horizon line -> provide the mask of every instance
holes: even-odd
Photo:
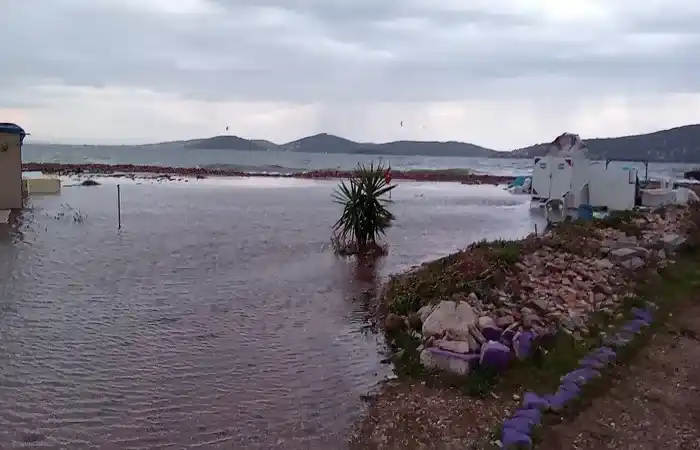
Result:
[[[251,142],[260,141],[266,141],[278,147],[283,147],[300,141],[306,139],[321,136],[327,136],[342,139],[358,145],[383,145],[402,142],[419,143],[432,143],[439,144],[454,143],[471,145],[495,152],[511,152],[549,143],[546,141],[540,142],[508,150],[500,150],[465,141],[455,140],[415,140],[407,139],[379,142],[356,141],[337,135],[325,132],[321,132],[314,134],[303,136],[294,140],[280,144],[267,139],[249,138],[242,137],[234,134],[227,135],[223,134],[213,136],[198,138],[179,139],[167,141],[125,144],[109,143],[80,143],[58,142],[47,140],[38,140],[34,142],[28,141],[24,144],[79,146],[123,147],[137,147],[181,143],[211,139],[219,137],[233,137]],[[649,135],[657,133],[671,131],[677,129],[696,126],[700,124],[686,124],[652,131],[626,135],[582,138],[582,140],[607,139],[616,139]]]

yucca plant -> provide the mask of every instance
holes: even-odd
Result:
[[[379,248],[378,241],[390,226],[395,217],[389,210],[388,205],[393,202],[385,196],[397,185],[390,185],[387,176],[390,172],[390,168],[386,168],[379,162],[376,166],[373,162],[368,166],[360,163],[352,173],[347,183],[343,180],[332,195],[334,202],[343,205],[342,215],[334,225],[333,245],[338,253],[351,254],[374,252]]]

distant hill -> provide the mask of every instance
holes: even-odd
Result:
[[[324,133],[310,136],[281,145],[282,148],[288,151],[315,153],[356,153],[367,145],[368,147],[376,144],[366,144],[358,143],[344,138]]]
[[[645,160],[659,162],[700,163],[700,125],[688,125],[680,127],[644,134],[612,138],[595,138],[591,139],[582,137],[588,147],[589,158],[598,160],[611,159]],[[507,153],[512,157],[519,158],[527,158],[544,155],[546,151],[546,144],[539,144]]]
[[[253,141],[235,136],[217,136],[210,138],[187,141],[183,144],[186,148],[199,149],[220,149],[243,150],[266,150],[264,147]]]
[[[316,153],[322,152],[335,153],[405,155],[455,156],[482,157],[488,157],[493,156],[499,152],[472,144],[452,141],[448,142],[426,141],[398,141],[386,143],[360,143],[325,133],[303,138],[280,146],[289,151]]]
[[[252,139],[251,142],[265,150],[282,150],[279,145],[267,140],[256,139]]]
[[[446,142],[430,141],[399,141],[384,143],[367,143],[353,141],[326,133],[322,133],[283,144],[279,144],[263,139],[246,139],[236,136],[218,136],[210,138],[168,142],[147,145],[141,147],[162,147],[183,146],[189,149],[209,149],[267,151],[272,150],[294,152],[404,155],[449,156],[505,158],[530,158],[544,155],[547,150],[546,144],[539,144],[512,151],[497,151],[469,143],[450,141]],[[700,163],[700,125],[689,125],[645,134],[612,138],[589,138],[582,136],[589,149],[589,158],[594,159],[614,159],[645,160],[659,162]],[[29,146],[44,146],[39,143],[28,143]]]
[[[268,140],[256,139],[249,140],[235,136],[218,136],[206,139],[172,142],[193,149],[220,149],[261,151],[278,150],[294,152],[317,153],[381,154],[398,155],[468,156],[479,157],[487,157],[498,156],[502,153],[472,144],[452,141],[448,142],[426,141],[398,141],[386,143],[361,143],[325,133],[321,133],[283,144],[277,144]],[[167,143],[158,145],[172,144]]]
[[[382,144],[375,144],[373,148],[379,153],[398,155],[419,155],[454,156],[487,157],[495,157],[507,152],[500,152],[482,147],[473,144],[454,141],[443,142],[433,141],[398,141]]]

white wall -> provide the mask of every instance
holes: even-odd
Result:
[[[633,170],[629,172],[618,169],[612,169],[608,170],[591,165],[591,173],[590,194],[592,206],[606,206],[611,210],[629,210],[634,208],[635,194],[635,179],[636,171]]]

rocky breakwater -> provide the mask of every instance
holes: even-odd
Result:
[[[460,253],[420,267],[409,273],[392,279],[384,292],[390,310],[384,323],[390,335],[403,331],[420,343],[415,350],[421,366],[465,376],[479,366],[503,372],[514,359],[525,359],[557,333],[564,332],[578,339],[589,334],[588,323],[595,314],[616,314],[625,298],[633,294],[636,276],[646,269],[666,265],[685,240],[687,208],[670,208],[663,211],[618,215],[599,222],[563,223],[542,236],[532,236],[518,242],[479,243]]]
[[[233,168],[182,167],[124,164],[73,164],[51,163],[23,163],[23,171],[39,171],[43,173],[70,176],[98,175],[103,176],[124,176],[131,173],[132,179],[136,174],[145,175],[159,175],[164,178],[181,177],[203,178],[213,176],[238,177],[288,177],[310,179],[323,179],[348,178],[352,171],[330,170],[297,171],[285,172],[259,172],[243,171]],[[456,169],[446,170],[426,170],[404,171],[392,170],[392,178],[396,180],[406,180],[432,182],[460,182],[466,184],[503,184],[512,181],[513,177],[474,173],[468,170]]]

